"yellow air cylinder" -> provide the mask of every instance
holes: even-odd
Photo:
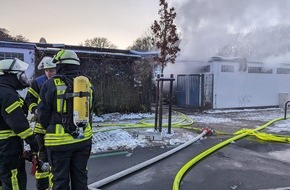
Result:
[[[74,124],[78,127],[86,127],[89,121],[89,99],[90,83],[88,78],[84,76],[79,76],[75,78],[73,84],[73,95],[74,93],[73,102],[73,120]]]

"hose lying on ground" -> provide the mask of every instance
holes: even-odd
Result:
[[[93,127],[95,128],[94,133],[103,132],[107,132],[112,130],[121,129],[143,128],[151,128],[155,127],[154,121],[151,122],[149,121],[155,119],[153,118],[144,118],[146,119],[142,119],[139,123],[134,124],[130,123],[99,123],[98,126]],[[184,129],[193,130],[197,132],[197,133],[201,133],[202,132],[202,128],[196,128],[192,127],[193,122],[194,123],[193,119],[190,118],[184,114],[180,112],[174,111],[174,113],[180,115],[178,116],[174,116],[172,117],[176,120],[180,118],[180,120],[173,122],[172,121],[171,127],[174,128],[180,128]],[[220,135],[234,135],[231,133],[227,133],[215,130],[215,134]],[[165,123],[161,126],[163,127],[167,127],[168,125],[169,124]],[[165,117],[166,116],[162,117],[165,118]]]
[[[115,128],[107,129],[102,129],[102,127],[109,127],[118,126],[118,129],[140,128],[147,128],[154,127],[155,124],[153,118],[149,119],[143,119],[138,123],[134,124],[130,123],[99,123],[97,127],[94,128],[101,128],[96,132],[103,132],[111,130],[115,130]],[[174,119],[178,121],[176,121],[171,123],[171,127],[174,128],[180,128],[188,126],[190,126],[195,122],[190,118],[186,116],[186,115],[179,112],[174,112],[180,115],[178,116],[173,116]],[[163,121],[162,127],[165,127],[169,125]],[[165,121],[165,115],[163,118],[164,118]],[[149,121],[153,120],[152,121],[152,122]]]
[[[178,172],[175,177],[173,184],[173,190],[179,190],[179,186],[181,181],[185,174],[191,167],[202,159],[219,149],[234,141],[241,139],[249,135],[257,133],[256,132],[261,130],[276,122],[285,119],[283,118],[276,118],[278,119],[274,119],[259,127],[253,130],[245,130],[243,129],[236,132],[234,137],[228,139],[210,148],[198,155],[184,165]]]
[[[207,134],[208,133],[212,132],[211,131],[207,129],[204,129],[201,134],[200,134],[193,139],[177,147],[158,156],[148,160],[144,162],[127,169],[108,177],[96,182],[91,184],[88,186],[91,190],[95,190],[95,189],[105,185],[116,180],[134,172],[143,168],[169,156],[182,149],[197,141]]]
[[[285,118],[278,118],[273,120],[272,120],[261,126],[253,130],[247,129],[243,129],[233,134],[223,133],[224,132],[215,131],[216,134],[229,135],[237,135],[233,137],[222,142],[203,152],[191,160],[182,167],[177,174],[174,180],[173,185],[173,190],[178,190],[180,182],[187,170],[191,168],[195,164],[202,159],[208,155],[230,143],[245,137],[249,135],[254,135],[258,138],[263,140],[283,142],[290,142],[290,138],[283,136],[277,136],[269,134],[257,132],[263,129],[276,122],[281,120]],[[197,140],[191,141],[179,146],[174,149],[154,158],[137,165],[101,180],[90,185],[89,186],[90,188],[95,190],[97,188],[105,185],[115,180],[125,176],[140,169],[156,162],[176,152]],[[189,118],[185,115],[181,113],[181,116],[175,118],[181,118],[180,121],[171,123],[173,128],[180,128],[191,129],[202,132],[200,135],[204,133],[203,129],[188,127],[193,124],[193,120]],[[108,124],[99,124],[102,126],[122,126],[117,128],[119,129],[138,128],[143,128],[154,127],[154,124],[147,122],[150,119],[143,119],[140,123],[136,124],[119,124],[121,123],[115,124],[114,123]],[[104,129],[96,132],[103,132],[113,130],[117,129],[116,128],[112,129]]]

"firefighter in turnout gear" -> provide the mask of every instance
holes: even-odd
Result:
[[[61,50],[54,56],[53,60],[56,64],[56,74],[43,85],[40,95],[40,102],[38,106],[38,118],[41,124],[46,131],[45,140],[45,145],[48,150],[48,157],[51,169],[52,177],[52,190],[68,189],[77,190],[87,190],[87,183],[88,177],[87,164],[91,150],[92,138],[92,129],[91,125],[93,98],[93,88],[87,77],[81,75],[80,68],[80,61],[76,53],[70,50]],[[88,89],[81,91],[76,91],[75,80],[79,80],[80,78],[82,89]],[[83,104],[82,108],[85,108],[79,112],[77,104]],[[86,100],[77,102],[74,98],[79,98],[79,100]]]
[[[55,63],[52,62],[52,57],[44,56],[46,57],[43,57],[38,66],[38,70],[44,70],[45,74],[40,76],[36,78],[32,81],[27,93],[25,100],[29,109],[30,113],[34,115],[35,121],[34,132],[38,141],[39,149],[38,155],[38,159],[43,162],[46,163],[48,162],[47,155],[46,147],[44,145],[44,136],[46,132],[38,121],[37,116],[37,107],[39,100],[39,94],[42,87],[45,81],[46,81],[54,75],[55,75],[56,71],[55,67],[56,67]],[[37,190],[45,190],[49,188],[49,171],[44,171],[39,167],[38,166],[35,174],[36,182],[36,186]]]
[[[37,141],[30,126],[26,116],[27,116],[28,110],[23,99],[20,96],[17,91],[28,87],[28,81],[24,71],[28,68],[28,64],[16,58],[12,59],[0,60],[0,106],[1,110],[0,123],[0,179],[2,183],[3,190],[10,190],[14,189],[21,190],[26,190],[27,178],[25,167],[25,161],[22,155],[24,148],[24,139],[29,144],[32,152],[36,153],[38,150],[38,146]]]

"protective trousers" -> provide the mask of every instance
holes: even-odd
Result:
[[[49,187],[49,177],[50,173],[47,171],[42,171],[42,169],[38,167],[37,168],[35,175],[36,181],[36,186],[37,190],[47,190]],[[47,150],[45,146],[44,145],[44,134],[37,134],[36,136],[36,140],[37,138],[39,148],[38,159],[42,161],[43,162],[48,162],[47,154]]]
[[[2,183],[2,188],[5,190],[15,190],[13,189],[22,190],[26,190],[27,181],[27,177],[25,167],[25,160],[20,156],[22,155],[16,155],[14,156],[4,156],[0,158],[0,179]]]
[[[87,185],[88,178],[87,177],[88,170],[87,169],[87,163],[90,155],[91,149],[91,145],[87,145],[81,147],[58,151],[52,150],[48,146],[48,156],[52,174],[52,190],[69,190],[71,186],[71,190],[88,190]]]

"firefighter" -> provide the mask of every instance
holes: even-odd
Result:
[[[43,57],[38,66],[38,70],[44,70],[45,74],[42,75],[36,78],[32,81],[27,93],[25,100],[26,103],[31,114],[33,114],[35,119],[34,133],[36,134],[36,139],[37,137],[39,147],[38,158],[41,162],[47,163],[48,162],[46,149],[44,145],[44,139],[45,131],[40,124],[37,119],[37,107],[39,98],[39,94],[41,89],[44,82],[50,78],[54,75],[55,75],[56,71],[55,67],[56,67],[55,63],[52,63],[52,57],[44,56],[46,57]],[[36,181],[36,186],[37,190],[45,190],[49,188],[49,171],[43,171],[38,165],[37,168],[35,175]]]
[[[25,167],[25,161],[22,155],[24,148],[24,139],[29,144],[32,152],[37,154],[38,148],[37,141],[30,126],[26,116],[28,111],[24,101],[20,96],[17,91],[28,87],[28,81],[24,71],[28,68],[28,64],[16,58],[14,59],[6,59],[0,61],[0,105],[1,109],[0,124],[0,179],[2,182],[3,189],[13,189],[26,190],[27,178]]]
[[[68,189],[77,190],[87,190],[87,183],[88,177],[87,164],[91,150],[92,138],[92,129],[91,125],[93,98],[94,96],[92,86],[93,85],[89,84],[89,93],[80,93],[84,98],[88,96],[89,122],[80,128],[75,125],[73,121],[73,98],[76,93],[72,93],[73,81],[74,79],[81,75],[80,68],[80,61],[76,53],[70,50],[61,50],[54,56],[53,60],[56,64],[56,75],[47,81],[43,86],[40,95],[40,102],[38,106],[38,118],[41,124],[46,131],[45,140],[45,145],[48,151],[48,157],[52,175],[52,190]]]

